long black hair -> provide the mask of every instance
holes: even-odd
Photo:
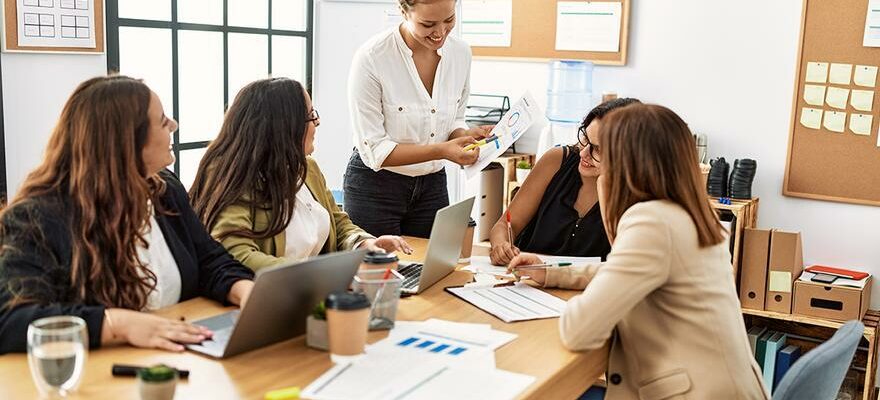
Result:
[[[272,78],[252,82],[241,90],[227,112],[218,137],[211,143],[202,159],[190,193],[192,205],[203,224],[211,231],[223,209],[237,202],[246,201],[252,209],[261,208],[271,210],[267,229],[259,231],[246,230],[222,232],[220,238],[237,235],[253,238],[267,238],[281,233],[288,225],[293,215],[296,194],[303,184],[307,170],[305,142],[308,113],[304,89],[299,82],[285,78]]]

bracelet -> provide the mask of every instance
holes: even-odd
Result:
[[[109,309],[105,308],[104,313],[105,320],[107,321],[111,336],[111,340],[115,340],[116,336],[113,322],[111,317],[109,313]]]

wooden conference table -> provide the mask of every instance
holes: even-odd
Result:
[[[178,382],[176,399],[234,399],[239,398],[262,399],[266,391],[292,386],[304,388],[332,366],[328,353],[305,347],[304,335],[296,338],[220,361],[189,352],[175,353],[122,346],[104,348],[89,352],[83,380],[78,391],[70,398],[81,399],[138,399],[136,379],[111,376],[111,366],[115,363],[142,365],[163,363],[191,371],[189,379]],[[520,397],[524,399],[576,399],[606,370],[608,347],[584,353],[570,352],[562,346],[558,332],[558,319],[535,320],[508,324],[444,291],[444,287],[460,285],[471,280],[470,272],[456,271],[421,294],[401,299],[397,320],[420,320],[436,318],[462,322],[491,324],[492,328],[517,334],[516,340],[496,350],[496,366],[501,369],[535,376],[536,380]],[[0,357],[0,399],[37,399],[37,392],[31,378],[26,354],[7,354]],[[172,318],[185,317],[189,322],[231,310],[209,300],[200,297],[160,310],[158,314]],[[425,255],[427,239],[407,238],[415,250],[414,255],[401,257],[420,261]],[[557,296],[567,299],[578,293],[574,291],[550,290]],[[386,337],[387,332],[370,332],[369,341],[374,342]],[[474,246],[474,254],[487,254],[486,247]]]

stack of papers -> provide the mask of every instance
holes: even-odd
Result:
[[[506,323],[539,319],[560,317],[566,306],[566,302],[557,297],[523,283],[518,282],[514,285],[486,288],[459,287],[451,288],[446,288],[446,290],[473,305],[497,317]]]
[[[336,365],[306,388],[302,398],[322,400],[337,399],[439,399],[456,398],[513,399],[534,381],[533,377],[495,369],[494,350],[516,339],[515,334],[494,330],[487,324],[471,324],[431,319],[419,322],[398,321],[387,338],[367,347],[365,356],[353,363]]]
[[[859,280],[850,279],[842,277],[838,277],[831,285],[836,286],[852,287],[854,288],[863,289],[868,281],[869,276]],[[805,271],[801,275],[799,281],[812,282],[812,278],[817,274]]]

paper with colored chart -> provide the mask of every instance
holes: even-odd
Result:
[[[467,179],[475,177],[496,158],[501,155],[524,134],[533,123],[543,112],[530,92],[526,92],[518,102],[504,115],[491,132],[491,135],[495,135],[499,139],[480,147],[480,155],[475,164],[463,167],[466,173]]]

